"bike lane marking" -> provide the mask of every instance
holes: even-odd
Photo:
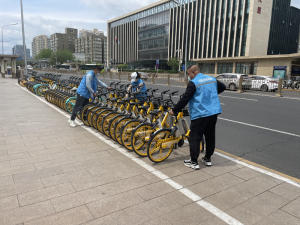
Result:
[[[237,97],[227,96],[219,95],[219,97],[224,97],[231,98],[244,100],[253,101],[259,101],[255,99],[241,98]]]
[[[153,174],[158,177],[177,190],[208,211],[225,222],[230,225],[243,225],[242,223],[232,217],[221,210],[202,199],[202,198],[189,190],[178,183],[172,180],[166,175],[157,170],[140,159],[132,155],[122,147],[118,145],[113,143],[112,141],[108,140],[102,135],[89,127],[81,126],[81,127],[97,137],[104,142],[115,148],[115,149],[135,162]],[[29,93],[41,101],[57,111],[68,118],[70,118],[70,114],[65,112],[56,106],[50,103],[38,96],[32,93],[24,87],[23,89],[18,83],[14,83],[18,86],[23,90]],[[81,122],[75,121],[79,125],[85,125]]]
[[[295,134],[282,131],[269,128],[264,127],[251,124],[241,122],[233,120],[227,119],[220,117],[217,118],[219,119],[231,122],[240,124],[253,127],[257,128],[271,131],[284,134],[297,137],[300,137],[300,135]]]

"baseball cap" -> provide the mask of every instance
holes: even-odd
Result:
[[[131,74],[131,82],[135,82],[137,77],[137,73],[135,72]]]

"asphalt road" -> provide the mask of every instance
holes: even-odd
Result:
[[[223,112],[219,117],[217,125],[216,137],[216,148],[243,158],[269,168],[300,179],[300,100],[299,96],[288,96],[284,98],[274,97],[275,93],[248,92],[240,94],[235,92],[226,91],[220,95]],[[168,86],[164,85],[163,81],[155,81],[162,84],[150,84],[149,79],[146,83],[148,88],[157,88],[161,91],[167,90],[174,91],[179,90],[179,94],[183,94],[185,90],[184,85],[176,86]],[[105,83],[109,84],[113,80],[100,78]],[[178,96],[173,98],[175,103],[179,100]],[[64,75],[66,78],[70,75]],[[129,83],[124,80],[123,83]]]

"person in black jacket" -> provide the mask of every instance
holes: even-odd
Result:
[[[198,162],[198,158],[200,154],[200,144],[204,134],[206,143],[206,152],[205,157],[202,158],[202,162],[207,166],[211,166],[211,156],[213,155],[215,147],[215,130],[218,114],[222,113],[222,110],[219,99],[218,94],[222,93],[226,88],[224,84],[218,81],[213,77],[202,74],[198,66],[194,65],[189,67],[187,71],[189,78],[189,82],[186,91],[183,96],[170,112],[171,116],[181,111],[189,102],[190,104],[189,108],[191,119],[191,124],[190,129],[191,129],[189,141],[190,145],[190,153],[191,159],[183,161],[185,165],[193,169],[200,169]]]

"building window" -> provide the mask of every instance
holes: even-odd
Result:
[[[233,63],[219,63],[218,66],[218,74],[227,73],[232,73],[233,71]]]
[[[253,62],[249,62],[251,63],[237,63],[236,66],[236,73],[239,73],[249,75],[257,75],[257,63]]]
[[[215,74],[215,63],[205,63],[201,64],[198,64],[198,65],[200,69],[201,73],[206,74]]]

